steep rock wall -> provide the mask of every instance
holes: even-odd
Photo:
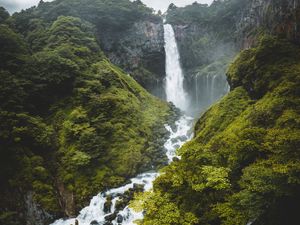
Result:
[[[117,32],[119,31],[99,33],[101,47],[112,62],[122,68],[131,75],[144,87],[149,90],[154,94],[160,97],[164,97],[163,88],[163,82],[165,75],[165,62],[164,41],[163,24],[162,20],[150,21],[152,20],[143,20],[135,23],[132,27],[125,31]]]
[[[202,111],[226,93],[228,89],[225,73],[230,62],[240,50],[249,48],[255,46],[261,33],[275,35],[286,38],[294,42],[300,42],[300,0],[281,0],[277,1],[271,0],[238,0],[224,1],[214,1],[211,6],[195,4],[182,8],[170,7],[167,16],[167,21],[173,25],[181,57],[182,66],[185,73],[186,87],[192,99],[192,107],[196,108],[196,112]]]
[[[242,49],[251,47],[256,41],[257,37],[260,31],[266,32],[272,34],[279,35],[295,42],[300,42],[300,0],[282,0],[278,1],[270,0],[252,0],[248,1],[246,7],[242,11],[241,17],[237,21],[236,25],[237,33],[236,39],[239,46]]]

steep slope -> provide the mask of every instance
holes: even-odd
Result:
[[[144,5],[141,1],[117,0],[105,1],[107,0],[57,0],[50,2],[41,2],[38,6],[13,15],[13,19],[17,29],[26,37],[30,39],[30,44],[34,44],[34,40],[31,31],[32,27],[37,20],[40,21],[40,26],[45,26],[45,24],[53,22],[59,16],[71,16],[78,17],[94,25],[94,32],[101,48],[112,63],[117,65],[130,74],[144,87],[159,96],[163,96],[162,83],[165,72],[164,66],[165,64],[163,32],[163,22],[160,16],[153,14],[152,10]]]
[[[89,201],[90,197],[110,187],[114,187],[124,183],[131,177],[141,172],[161,166],[167,162],[162,144],[167,133],[164,124],[171,121],[175,115],[170,106],[146,92],[134,79],[113,64],[105,57],[96,40],[91,24],[78,18],[67,16],[60,16],[56,20],[47,22],[40,19],[32,19],[30,28],[22,27],[26,39],[14,28],[21,24],[15,23],[15,18],[5,18],[0,25],[0,76],[2,81],[0,87],[0,123],[0,169],[1,173],[0,224],[48,224],[56,218],[75,215]],[[0,14],[5,14],[3,7]]]
[[[162,175],[155,181],[154,192],[142,197],[143,206],[146,210],[146,217],[142,224],[226,224],[243,225],[248,224],[281,225],[286,224],[295,225],[299,223],[299,215],[297,211],[299,207],[300,179],[300,159],[299,150],[300,142],[299,105],[300,62],[299,47],[286,40],[270,36],[264,36],[256,47],[241,52],[228,71],[228,77],[232,91],[218,103],[210,108],[200,119],[195,126],[195,137],[178,151],[183,158],[165,168]]]

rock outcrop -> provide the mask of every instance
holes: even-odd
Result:
[[[34,196],[32,192],[28,192],[26,196],[25,197],[25,202],[26,212],[25,210],[26,225],[43,225],[46,223],[44,222],[50,223],[53,218],[52,216],[38,205],[34,199]]]
[[[226,81],[225,73],[230,62],[240,50],[252,47],[258,42],[258,37],[263,33],[284,37],[294,42],[300,42],[300,0],[281,0],[277,1],[267,0],[235,0],[227,1],[217,0],[210,6],[195,3],[192,5],[181,8],[173,7],[168,10],[167,21],[173,25],[180,53],[182,66],[185,73],[186,89],[189,93],[192,99],[192,105],[196,112],[202,111],[208,106],[226,93],[229,87]]]
[[[157,20],[152,19],[135,22],[132,27],[124,31],[115,31],[98,34],[102,48],[110,60],[115,64],[119,66],[127,72],[144,87],[159,97],[163,97],[162,83],[165,76],[165,60],[164,43],[163,20],[158,18]]]
[[[293,41],[298,42],[300,41],[300,0],[284,0],[280,1],[264,0],[251,0],[246,3],[244,8],[242,10],[241,16],[238,20],[236,25],[237,29],[237,44],[242,48],[248,48],[252,46],[257,40],[257,36],[261,31],[273,34],[279,35]]]

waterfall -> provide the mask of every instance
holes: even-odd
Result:
[[[196,74],[195,79],[195,88],[196,94],[195,92],[196,99],[196,103],[200,102],[199,101],[198,90],[198,77]]]
[[[212,79],[211,88],[211,95],[210,93],[211,97],[211,102],[214,102],[215,98],[215,89],[214,91],[215,85],[215,80],[217,76],[215,74]]]
[[[177,45],[173,28],[170,24],[165,24],[164,27],[165,50],[166,58],[166,94],[167,100],[173,103],[177,107],[184,111],[187,111],[189,105],[188,102],[188,98],[187,94],[184,89],[184,78],[180,63],[179,51]]]
[[[89,205],[81,210],[79,214],[76,218],[64,219],[59,219],[50,225],[72,225],[76,224],[75,221],[80,225],[100,225],[104,224],[121,225],[135,225],[135,221],[143,218],[143,212],[136,212],[130,209],[128,205],[121,209],[116,209],[116,203],[124,196],[126,199],[126,192],[133,189],[136,184],[144,186],[144,191],[149,191],[152,187],[153,182],[159,174],[158,172],[148,172],[139,175],[131,179],[129,183],[118,188],[111,189],[105,192],[100,193],[92,198]],[[192,133],[190,132],[193,122],[193,118],[185,116],[182,116],[176,123],[176,128],[173,130],[170,125],[166,125],[166,129],[170,132],[170,136],[164,145],[169,162],[171,162],[176,155],[177,148],[181,147],[184,143],[192,138]],[[110,197],[112,204],[109,211],[105,210],[105,204],[108,200]]]
[[[135,221],[143,218],[143,212],[134,212],[128,205],[121,209],[116,209],[116,205],[119,200],[126,197],[126,192],[133,189],[136,184],[142,185],[144,190],[145,191],[149,191],[152,187],[153,182],[159,174],[158,172],[149,172],[147,173],[143,173],[131,179],[129,183],[123,186],[100,193],[91,199],[90,205],[81,210],[79,215],[75,218],[57,220],[51,225],[67,225],[79,223],[79,225],[99,225],[103,224],[122,225],[134,225]],[[166,90],[167,100],[173,102],[175,106],[186,112],[188,106],[187,95],[183,87],[184,78],[180,64],[178,51],[173,29],[171,25],[164,25],[165,33],[166,65]],[[176,157],[176,150],[184,144],[184,143],[192,138],[192,133],[190,132],[193,122],[193,118],[185,116],[182,116],[175,124],[177,128],[173,129],[168,124],[165,128],[169,131],[170,135],[164,145],[169,163]],[[104,206],[110,199],[111,203],[110,209]]]

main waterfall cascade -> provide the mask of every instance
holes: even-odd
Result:
[[[166,59],[166,81],[165,85],[166,97],[167,101],[171,102],[177,107],[187,114],[192,115],[197,115],[205,110],[229,91],[229,86],[225,74],[225,70],[215,71],[213,70],[208,73],[202,74],[195,74],[192,79],[185,82],[184,81],[184,74],[180,62],[180,56],[173,28],[170,24],[165,24],[164,27],[165,49]],[[184,83],[188,86],[187,90],[184,89]]]
[[[179,53],[177,45],[173,28],[170,24],[165,24],[164,27],[165,49],[166,57],[166,93],[167,101],[172,102],[175,106],[179,108],[185,112],[188,110],[189,104],[189,99],[187,94],[184,89],[184,76],[181,68],[180,61]]]

